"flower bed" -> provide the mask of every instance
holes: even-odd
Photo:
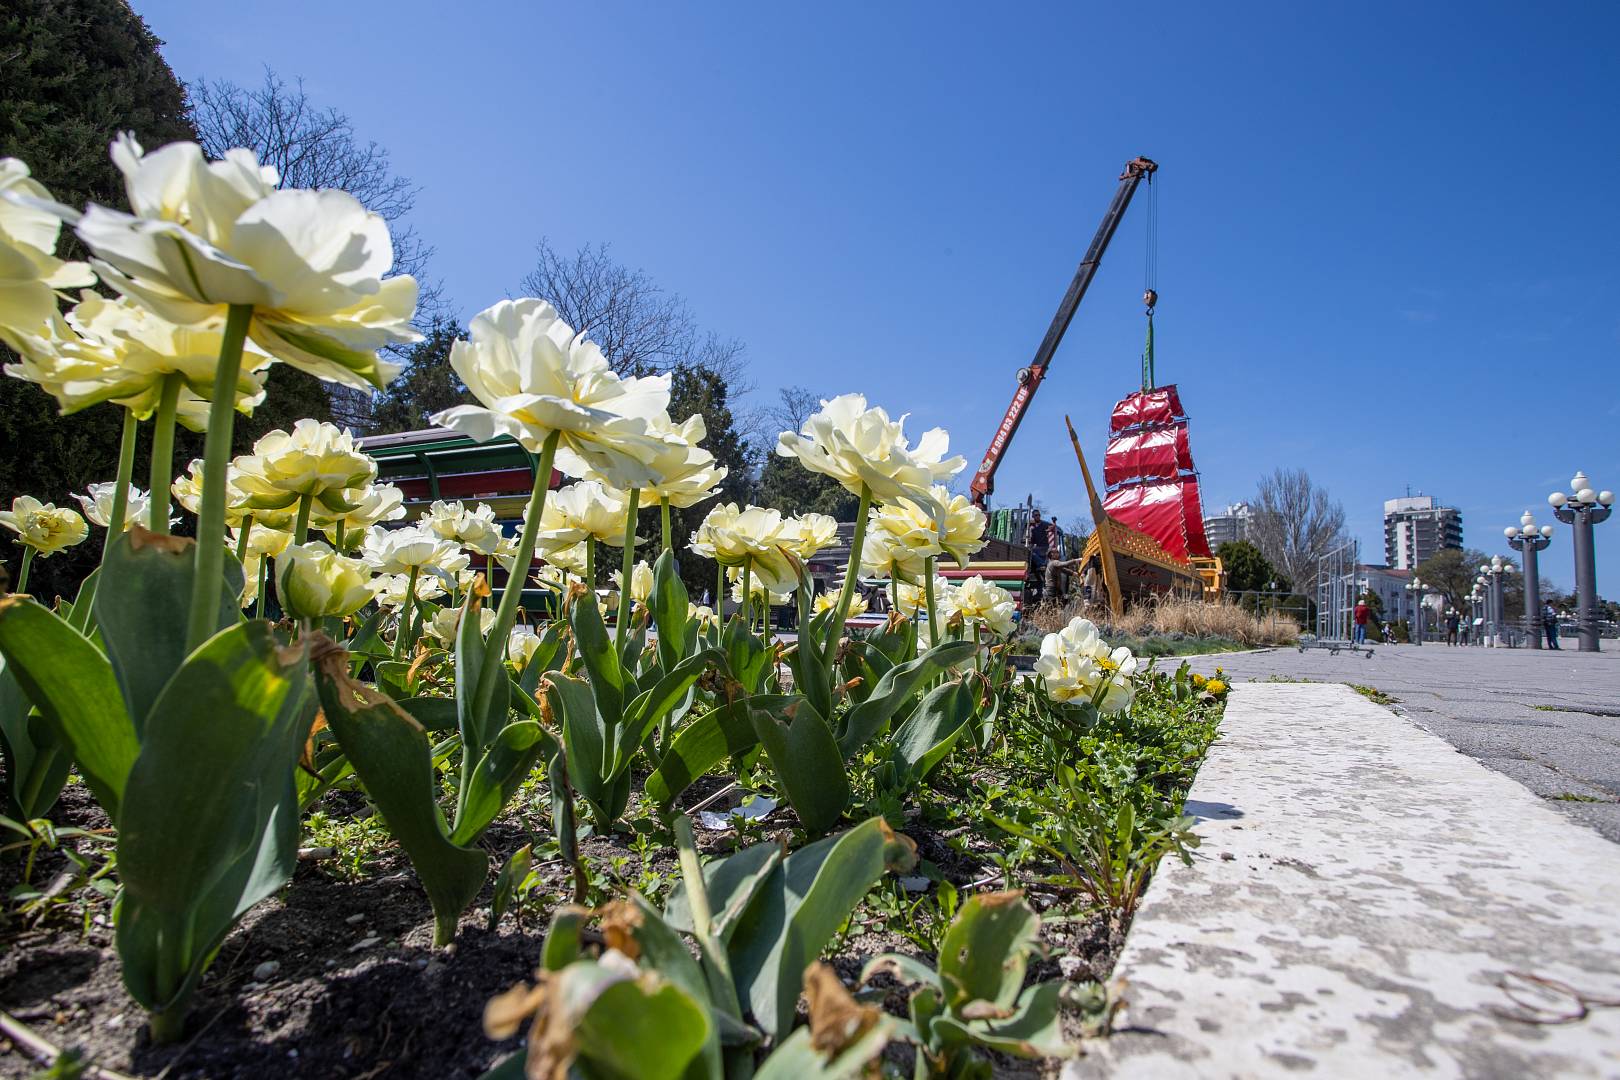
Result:
[[[410,338],[415,282],[388,273],[393,255],[383,223],[342,192],[287,191],[244,150],[212,163],[187,143],[148,153],[127,136],[113,146],[133,211],[58,207],[15,160],[0,168],[0,237],[16,270],[0,308],[0,335],[23,359],[7,373],[40,383],[63,407],[124,410],[119,476],[81,500],[102,533],[103,562],[74,598],[51,606],[24,593],[30,562],[89,538],[83,516],[20,496],[0,521],[24,548],[16,594],[0,598],[0,710],[11,892],[5,1028],[39,1057],[78,1042],[104,1067],[170,1075],[260,1074],[278,1067],[321,1075],[532,1076],[851,1076],[885,1055],[942,1076],[974,1072],[997,1054],[1036,1059],[1072,1055],[1078,1024],[1109,1009],[1099,978],[1157,859],[1195,844],[1178,799],[1210,740],[1223,687],[1150,670],[1080,617],[1045,636],[1027,684],[1007,665],[1012,602],[981,579],[944,581],[936,560],[964,561],[984,544],[985,516],[943,485],[964,467],[938,428],[911,444],[899,422],[855,393],[828,400],[776,452],[845,485],[861,505],[841,590],[817,598],[804,564],[838,535],[831,519],[752,506],[715,505],[691,538],[672,535],[670,509],[712,501],[720,477],[699,418],[672,419],[667,376],[623,377],[543,299],[501,301],[474,318],[450,362],[475,399],[433,419],[478,441],[510,436],[534,456],[534,486],[520,521],[501,523],[490,506],[438,502],[416,522],[346,431],[307,419],[230,458],[232,418],[263,400],[266,368],[279,361],[348,386],[383,386],[395,372],[376,350]],[[680,546],[715,561],[715,595],[738,600],[731,618],[691,603],[675,562]],[[86,292],[63,317],[56,288],[88,284],[92,268],[54,258],[59,221],[72,223],[115,301]],[[873,629],[848,628],[862,566],[892,578],[894,615]],[[206,453],[175,478],[174,424],[207,431]],[[537,562],[549,612],[531,625],[518,609]],[[774,640],[766,614],[773,603],[797,607],[797,641]],[[133,484],[138,427],[152,424],[145,494]],[[739,822],[704,817],[739,791],[758,797]],[[168,493],[195,518],[195,539],[173,535]],[[1052,970],[1053,948],[1069,949],[1088,989]],[[510,576],[497,600],[488,574],[498,560]],[[575,481],[552,493],[553,468]]]

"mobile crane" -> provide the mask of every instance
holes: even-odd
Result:
[[[1021,423],[1030,401],[1046,375],[1048,367],[1097,270],[1102,258],[1140,183],[1145,179],[1150,183],[1158,165],[1146,157],[1137,157],[1126,164],[1115,193],[1106,213],[1082,260],[1030,365],[1019,370],[1015,394],[972,481],[970,488],[972,502],[981,509],[988,510],[988,500],[994,489],[994,477],[1006,449]],[[1158,297],[1150,288],[1143,298],[1151,310]]]

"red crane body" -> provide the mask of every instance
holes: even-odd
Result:
[[[994,476],[1006,449],[1021,423],[1030,402],[1045,376],[1051,360],[1083,298],[1106,250],[1140,182],[1151,177],[1158,167],[1151,159],[1139,157],[1127,163],[1111,203],[1067,290],[1031,364],[1018,372],[1018,385],[1012,400],[971,483],[970,490],[973,503],[982,509],[988,509],[988,499],[994,489]]]

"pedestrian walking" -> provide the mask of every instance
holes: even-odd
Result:
[[[1549,601],[1544,604],[1542,615],[1547,646],[1550,650],[1560,650],[1558,626],[1557,621],[1557,612]]]
[[[1353,639],[1355,644],[1360,645],[1365,644],[1367,623],[1371,615],[1371,608],[1363,601],[1358,601],[1353,610],[1354,632]]]
[[[1446,642],[1448,646],[1457,646],[1461,621],[1460,615],[1454,610],[1448,610],[1445,620]]]

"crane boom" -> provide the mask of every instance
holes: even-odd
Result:
[[[1081,302],[1107,248],[1140,182],[1154,173],[1159,166],[1150,159],[1139,157],[1127,163],[1119,179],[1119,185],[1099,227],[1088,248],[1030,365],[1018,372],[1018,386],[1011,402],[972,481],[970,489],[973,504],[987,510],[988,499],[994,488],[994,476],[1005,450],[1021,423],[1031,399],[1043,380],[1050,362]]]

